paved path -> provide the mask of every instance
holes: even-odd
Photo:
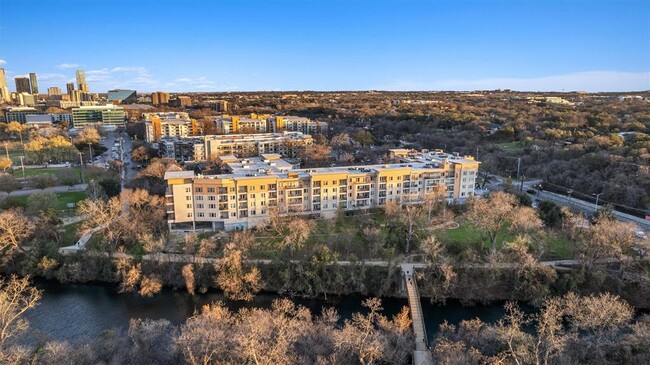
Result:
[[[4,192],[0,192],[0,196],[7,196],[11,197],[22,196],[27,196],[37,192],[47,192],[62,193],[76,191],[85,191],[87,187],[87,184],[77,184],[73,186],[59,186],[51,187],[43,189],[26,189],[16,190],[9,193]]]

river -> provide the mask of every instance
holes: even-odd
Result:
[[[155,297],[145,298],[133,293],[118,293],[117,286],[105,284],[62,284],[52,281],[37,281],[36,286],[44,292],[39,306],[26,314],[31,326],[27,341],[33,343],[38,341],[49,340],[80,342],[96,339],[102,332],[111,329],[125,330],[131,318],[167,319],[175,325],[181,324],[198,309],[203,305],[216,301],[222,301],[228,307],[233,310],[246,306],[269,308],[273,300],[279,298],[278,294],[260,293],[252,303],[227,301],[220,292],[213,291],[193,297],[184,292],[165,289]],[[465,307],[454,301],[450,301],[445,305],[432,305],[424,298],[422,305],[429,337],[437,331],[439,325],[445,321],[455,324],[462,320],[477,318],[489,322],[496,322],[504,313],[502,303]],[[363,311],[362,303],[364,296],[342,296],[326,300],[316,300],[294,299],[295,302],[311,309],[313,313],[319,313],[323,307],[336,307],[342,320],[351,317],[352,313]],[[385,315],[392,316],[408,305],[408,300],[400,298],[382,298]]]

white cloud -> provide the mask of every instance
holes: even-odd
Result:
[[[75,63],[64,63],[56,66],[58,67],[56,68],[63,69],[71,69],[80,67],[80,65]]]
[[[171,88],[174,91],[210,90],[216,90],[217,86],[216,82],[208,79],[207,77],[202,76],[197,78],[185,77],[178,78],[170,82],[166,83],[165,87]]]
[[[427,82],[398,79],[391,82],[382,89],[393,90],[483,90],[506,89],[521,91],[587,91],[592,92],[615,91],[629,91],[650,90],[650,72],[591,71],[532,78],[490,78],[470,80],[464,79],[453,79]]]
[[[158,83],[146,67],[138,66],[118,66],[111,68],[104,68],[85,71],[86,80],[91,90],[98,92],[104,92],[107,90],[116,88],[135,89],[141,91],[152,91]]]
[[[7,63],[4,59],[0,59],[0,65],[3,65]]]

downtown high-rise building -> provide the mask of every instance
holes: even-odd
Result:
[[[37,80],[37,76],[36,73],[29,73],[29,77],[31,85],[31,93],[37,95],[39,94],[38,84]]]
[[[78,89],[79,91],[84,92],[89,92],[88,84],[86,83],[85,72],[86,71],[81,70],[77,70],[76,73],[76,78]]]
[[[0,68],[0,102],[4,101],[8,101],[7,102],[11,100],[11,94],[7,85],[6,75],[5,72],[4,68]]]
[[[25,77],[15,77],[15,79],[16,93],[20,94],[21,93],[31,93],[31,89],[30,82],[29,78]]]

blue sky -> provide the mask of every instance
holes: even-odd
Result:
[[[118,87],[149,91],[363,90],[471,90],[480,89],[621,91],[650,89],[650,1],[524,1],[296,1],[252,1],[146,0],[142,1],[0,0],[0,66],[6,69],[10,89],[14,89],[13,77],[33,72],[38,73],[41,92],[51,85],[65,88],[65,83],[73,79],[75,69],[84,69],[92,91],[101,92]]]

